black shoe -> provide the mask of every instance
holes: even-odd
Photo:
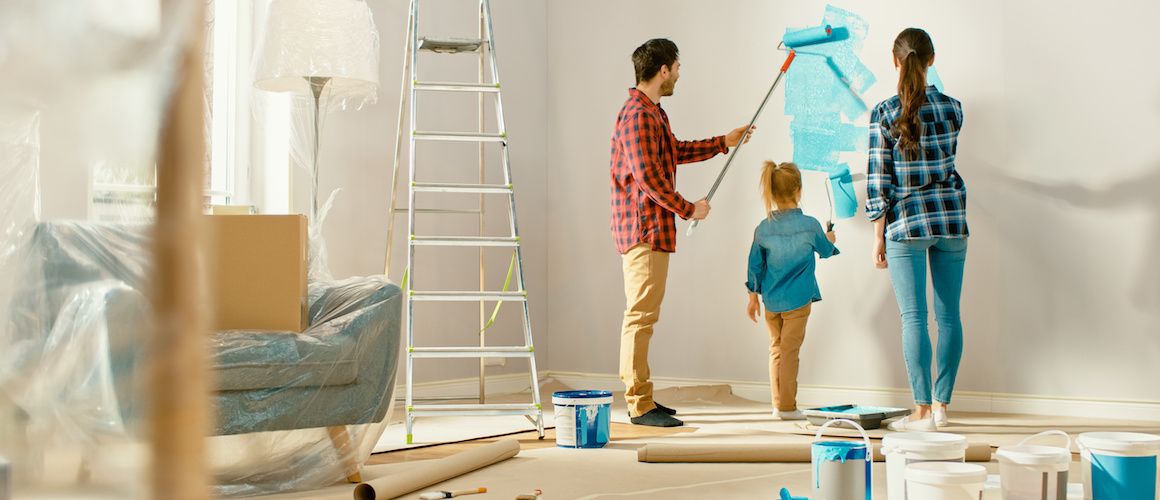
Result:
[[[655,408],[645,414],[638,417],[630,417],[631,424],[659,427],[673,427],[682,426],[684,422],[669,415],[659,408]]]
[[[669,415],[674,416],[678,414],[677,410],[664,406],[659,403],[654,403],[656,407],[665,413]]]

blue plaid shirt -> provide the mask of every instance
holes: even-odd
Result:
[[[919,111],[921,130],[918,160],[908,161],[891,133],[891,127],[901,114],[902,106],[898,95],[884,101],[873,108],[869,126],[869,150],[866,212],[871,221],[887,216],[886,238],[896,241],[941,237],[965,237],[969,235],[966,220],[966,187],[955,166],[957,141],[963,118],[961,103],[937,90],[933,85],[926,88],[926,101]]]

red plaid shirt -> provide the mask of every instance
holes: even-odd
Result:
[[[611,228],[618,252],[623,254],[639,243],[648,243],[656,251],[675,252],[676,242],[675,214],[685,219],[692,218],[695,206],[675,191],[675,166],[681,164],[702,161],[728,151],[724,136],[696,141],[680,141],[673,136],[666,112],[639,90],[632,88],[619,114],[611,142]]]

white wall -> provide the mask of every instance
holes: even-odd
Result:
[[[1160,68],[1150,62],[1149,48],[1160,46],[1160,33],[1119,28],[1125,19],[1149,19],[1160,15],[1160,3],[1141,1],[1104,2],[1099,9],[1067,9],[1048,2],[906,2],[837,3],[866,17],[871,29],[862,57],[880,80],[865,96],[872,103],[893,95],[895,76],[888,53],[895,33],[908,26],[921,26],[932,34],[947,92],[963,101],[966,115],[957,164],[968,185],[971,241],[963,300],[966,345],[957,390],[1101,399],[1159,400],[1160,356],[1160,271],[1152,255],[1160,240],[1160,196]],[[623,303],[620,265],[608,229],[608,143],[617,111],[632,83],[631,51],[647,38],[672,38],[682,49],[682,77],[673,96],[662,101],[680,138],[694,139],[722,133],[748,120],[784,57],[773,50],[784,28],[818,24],[827,2],[594,1],[549,3],[549,180],[551,369],[615,374]],[[712,216],[691,239],[681,234],[670,272],[667,298],[650,351],[655,376],[766,381],[767,331],[744,318],[745,260],[753,229],[762,214],[756,183],[761,159],[791,160],[792,146],[780,91],[759,122],[759,133],[740,155],[713,203]],[[871,230],[862,213],[837,225],[843,255],[820,264],[818,275],[825,300],[814,308],[803,354],[801,384],[865,388],[907,388],[901,355],[899,319],[887,274],[870,266]],[[691,201],[705,194],[725,157],[680,168],[677,188]],[[827,207],[819,178],[807,177],[806,212],[824,214]],[[865,171],[865,154],[849,155],[854,172]],[[1091,34],[1116,32],[1114,40],[1098,43]]]

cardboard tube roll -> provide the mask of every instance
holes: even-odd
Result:
[[[811,443],[801,443],[755,444],[699,444],[655,443],[647,444],[638,449],[638,461],[653,463],[811,463]],[[991,460],[991,447],[986,443],[969,443],[966,453],[966,462],[987,462]],[[874,461],[884,461],[880,444],[874,444]]]
[[[408,470],[403,474],[397,474],[357,484],[352,495],[355,500],[370,500],[395,498],[503,461],[516,456],[520,450],[519,441],[508,439],[486,445],[475,449],[440,459],[427,461]]]

